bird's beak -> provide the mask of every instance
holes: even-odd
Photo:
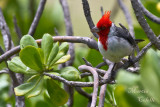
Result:
[[[91,32],[96,33],[98,33],[100,31],[96,26],[92,28],[91,31]]]

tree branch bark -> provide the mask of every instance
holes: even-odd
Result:
[[[38,24],[43,11],[45,6],[46,0],[41,0],[38,7],[36,14],[32,23],[29,29],[28,34],[33,36],[34,34]]]
[[[138,0],[131,0],[131,3],[135,13],[137,19],[139,23],[143,29],[146,34],[148,38],[151,42],[153,44],[158,48],[156,49],[159,49],[160,51],[160,40],[158,40],[156,36],[148,24],[144,17],[142,12],[142,8],[141,8],[139,3]]]

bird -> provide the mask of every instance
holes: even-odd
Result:
[[[118,24],[122,27],[117,27],[110,19],[110,17],[111,11],[106,11],[99,21],[98,22],[95,27],[94,27],[90,30],[94,33],[97,33],[99,35],[98,42],[98,47],[100,52],[104,58],[109,60],[110,61],[115,63],[119,62],[122,58],[126,56],[130,56],[133,52],[136,46],[137,46],[137,42],[135,41],[139,41],[140,42],[144,40],[140,39],[134,39],[126,28],[121,24]]]

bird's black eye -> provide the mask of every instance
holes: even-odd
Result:
[[[107,28],[105,27],[101,27],[100,30],[105,30]]]

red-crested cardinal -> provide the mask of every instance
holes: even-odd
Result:
[[[131,55],[131,54],[136,46],[136,40],[132,38],[132,37],[129,32],[124,26],[120,24],[121,27],[117,27],[110,19],[110,11],[107,11],[98,22],[96,26],[90,31],[95,32],[99,35],[98,43],[98,47],[100,52],[103,56],[105,58],[115,63],[120,61],[123,57]],[[144,40],[140,40],[138,41],[142,41]]]

